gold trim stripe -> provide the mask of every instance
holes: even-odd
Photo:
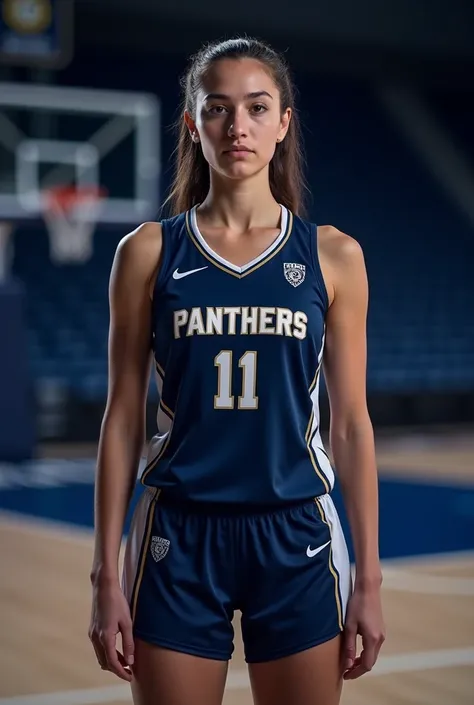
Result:
[[[311,431],[311,427],[314,416],[314,411],[313,411],[310,418],[310,422],[308,426],[305,438],[308,451],[313,467],[316,473],[322,482],[324,486],[326,493],[330,494],[330,485],[328,480],[324,474],[320,466],[315,452],[311,445],[315,435],[317,431],[317,425],[312,434]]]
[[[331,538],[329,558],[329,569],[335,580],[335,596],[338,615],[338,621],[341,632],[343,629],[343,621],[340,588],[340,582],[339,575],[334,565],[333,559],[332,542],[332,531],[331,526],[327,519],[323,508],[318,498],[315,498],[315,503],[318,508],[322,521],[328,526]]]
[[[133,589],[131,602],[132,606],[131,611],[132,623],[136,622],[135,621],[139,590],[142,582],[146,558],[150,542],[152,526],[154,516],[154,512],[156,504],[161,492],[160,488],[157,488],[154,496],[150,503],[146,521],[146,528],[142,542],[140,560],[139,558],[140,567],[135,578],[135,583]]]
[[[311,412],[305,435],[305,440],[311,462],[316,473],[322,482],[327,493],[330,493],[330,484],[328,479],[325,475],[320,466],[315,452],[312,446],[312,442],[318,430],[318,425],[312,432],[311,430],[314,418],[314,405],[312,404]],[[310,395],[315,390],[321,367],[321,363],[319,363],[315,374],[308,391]]]
[[[321,368],[321,361],[318,365],[316,372],[308,390],[310,395],[311,395],[315,388],[318,380]]]
[[[145,481],[146,478],[154,467],[155,467],[160,459],[163,455],[170,441],[171,436],[172,428],[169,429],[166,440],[155,458],[149,462],[149,463],[145,468],[142,474],[141,481],[142,485],[146,486]]]
[[[145,481],[150,472],[157,464],[160,459],[163,455],[169,443],[171,435],[173,424],[171,424],[167,437],[156,457],[147,464],[142,474],[140,483],[144,486],[146,486]],[[160,398],[159,408],[173,422],[175,414]],[[164,385],[165,372],[159,363],[155,360],[155,366],[158,373],[162,378],[162,384]]]
[[[174,419],[174,413],[163,401],[161,399],[159,405],[164,413],[172,420]]]
[[[141,480],[141,484],[145,486],[145,479],[149,474],[151,470],[155,467],[160,459],[163,455],[169,443],[171,436],[172,428],[171,424],[166,440],[155,458],[151,460],[145,468],[142,474]],[[162,400],[160,400],[159,407],[170,419],[173,423],[174,417],[174,412],[166,406]]]
[[[203,248],[193,233],[190,218],[190,211],[186,211],[185,221],[187,233],[193,243],[200,253],[209,261],[218,268],[227,273],[239,279],[241,279],[257,270],[273,258],[284,246],[287,242],[291,234],[293,226],[293,216],[292,212],[288,210],[288,219],[286,233],[279,245],[274,249],[263,259],[250,268],[242,272],[237,272],[220,262]]]

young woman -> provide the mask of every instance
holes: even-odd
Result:
[[[233,643],[232,616],[240,609],[244,645],[255,704],[266,705],[337,705],[344,679],[354,679],[373,668],[384,636],[380,594],[381,574],[378,552],[378,496],[373,431],[366,404],[366,321],[368,290],[362,251],[356,241],[331,226],[316,227],[301,218],[302,175],[298,123],[291,80],[283,59],[269,47],[253,39],[236,39],[204,47],[193,59],[187,75],[175,179],[170,198],[174,216],[159,223],[145,223],[119,243],[111,273],[109,394],[100,437],[96,491],[95,553],[92,570],[93,602],[90,635],[100,666],[131,682],[136,705],[221,705]],[[135,481],[143,440],[150,361],[155,372],[159,393],[158,432],[150,444],[141,497],[128,536],[122,584],[119,579],[118,558],[125,516]],[[320,370],[324,369],[331,410],[330,441],[353,537],[356,569],[353,586],[345,541],[331,496],[335,476],[320,436],[318,402]],[[361,655],[356,654],[357,634],[364,640]],[[115,645],[120,632],[123,653]]]

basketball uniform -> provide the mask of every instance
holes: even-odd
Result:
[[[156,379],[160,399],[157,418],[158,432],[150,443],[147,464],[141,479],[144,490],[134,513],[125,555],[123,587],[130,604],[135,637],[167,648],[214,659],[229,660],[233,650],[232,616],[239,609],[247,662],[267,661],[295,653],[335,637],[342,629],[351,586],[348,553],[337,513],[330,496],[335,476],[320,436],[318,399],[328,299],[318,259],[316,226],[299,218],[282,206],[280,232],[266,251],[244,266],[235,266],[213,251],[198,230],[196,208],[162,222],[163,252],[153,297],[152,341]]]

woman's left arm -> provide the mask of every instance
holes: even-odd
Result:
[[[355,556],[355,573],[354,590],[349,602],[345,623],[343,667],[346,679],[354,679],[373,668],[385,637],[380,594],[382,578],[379,556],[378,533],[378,486],[373,427],[368,413],[366,391],[366,369],[367,355],[366,324],[368,305],[368,284],[362,248],[355,240],[331,227],[321,239],[322,262],[326,261],[326,272],[330,281],[328,288],[330,304],[327,316],[324,364],[324,371],[330,406],[330,445],[349,523]],[[360,657],[356,656],[357,633],[362,636],[363,647]]]

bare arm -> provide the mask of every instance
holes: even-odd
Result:
[[[161,251],[161,227],[154,223],[147,223],[128,235],[119,243],[111,270],[109,293],[110,308],[108,397],[100,434],[95,492],[95,548],[91,576],[92,581],[118,581],[118,560],[125,517],[136,480],[139,461],[145,438],[145,407],[150,367],[151,311],[150,284],[158,263]]]
[[[347,621],[351,656],[347,661],[353,666],[355,657],[355,631],[361,633],[366,642],[362,666],[357,665],[361,673],[354,671],[356,677],[372,667],[383,639],[383,630],[380,602],[381,569],[379,560],[378,527],[378,484],[373,430],[367,406],[366,393],[366,323],[368,304],[368,284],[362,250],[356,241],[331,227],[322,236],[321,257],[331,303],[327,317],[324,369],[330,405],[330,444],[349,522],[354,546],[356,572],[354,591],[355,599],[349,607]],[[363,605],[357,604],[358,596],[363,594]]]
[[[366,321],[368,302],[368,286],[362,250],[354,240],[340,233],[334,236],[331,248],[333,300],[328,312],[325,350],[324,369],[331,410],[330,443],[349,521],[354,545],[356,568],[356,581],[380,583],[380,574],[378,548],[378,498],[377,475],[373,431],[366,401]]]
[[[126,513],[136,480],[139,460],[145,437],[145,408],[150,366],[151,318],[151,283],[159,262],[161,251],[161,226],[148,222],[126,237],[118,245],[111,272],[109,291],[110,308],[108,397],[100,434],[95,491],[95,542],[91,578],[93,590],[92,607],[89,635],[100,666],[127,681],[133,678],[130,670],[134,657],[134,645],[130,609],[120,586],[118,571],[118,559]],[[119,632],[122,636],[123,655],[116,649],[116,637]]]

